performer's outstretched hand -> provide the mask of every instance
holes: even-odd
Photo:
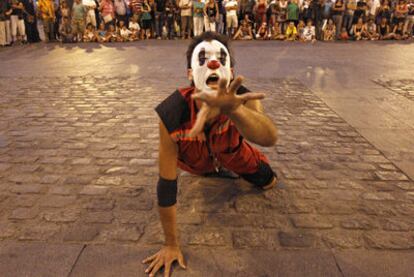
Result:
[[[217,93],[213,94],[204,92],[200,92],[193,95],[192,94],[192,98],[203,102],[203,104],[199,112],[198,112],[196,121],[190,133],[190,136],[195,136],[202,132],[204,128],[205,123],[210,119],[216,116],[220,113],[228,115],[235,111],[238,107],[244,103],[249,100],[262,99],[265,97],[265,93],[246,93],[242,95],[236,95],[237,91],[241,85],[244,78],[241,75],[232,82],[228,88],[226,87],[227,81],[226,79],[220,79]]]
[[[184,270],[186,267],[183,255],[179,247],[177,246],[164,246],[160,251],[153,255],[143,260],[143,263],[151,263],[149,267],[144,271],[151,277],[155,276],[158,271],[164,266],[164,277],[169,277],[170,275],[171,266],[174,261],[178,261],[178,263]]]

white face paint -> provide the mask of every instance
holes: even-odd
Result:
[[[230,61],[230,55],[226,47],[220,42],[216,40],[210,41],[203,41],[196,46],[192,54],[191,64],[193,79],[196,88],[201,91],[209,93],[213,93],[217,91],[219,80],[225,78],[227,81],[227,86],[229,85],[232,77]]]

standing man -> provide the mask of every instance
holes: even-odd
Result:
[[[11,29],[12,39],[13,43],[17,41],[18,39],[24,43],[26,42],[26,37],[24,20],[23,15],[24,8],[23,1],[21,0],[12,0],[11,2],[11,6],[12,10],[10,19],[11,23]]]
[[[117,24],[119,27],[119,22],[122,21],[128,26],[127,9],[127,5],[125,2],[125,0],[116,0],[114,1],[115,15]]]
[[[277,131],[275,126],[265,113],[259,100],[265,96],[261,93],[249,93],[249,90],[241,85],[243,79],[240,77],[234,78],[234,60],[228,47],[228,38],[213,32],[206,32],[199,36],[194,38],[187,50],[187,58],[188,76],[192,86],[177,90],[157,106],[156,110],[160,118],[159,177],[157,188],[157,193],[160,218],[165,236],[165,243],[159,252],[147,258],[142,262],[150,264],[145,272],[152,277],[164,266],[164,276],[170,276],[171,264],[177,260],[181,267],[186,267],[177,234],[177,207],[176,203],[177,189],[177,167],[194,174],[201,175],[207,175],[215,172],[219,175],[223,168],[231,170],[253,185],[262,190],[273,188],[277,182],[277,177],[269,165],[269,161],[261,152],[246,141],[269,147],[275,145],[277,138]]]
[[[39,16],[42,21],[45,35],[45,40],[46,42],[55,40],[54,33],[54,24],[56,19],[55,17],[55,13],[54,4],[53,0],[38,0],[38,12]]]
[[[86,7],[82,4],[81,0],[75,0],[75,3],[73,4],[72,13],[72,30],[74,38],[74,40],[78,42],[82,41],[83,36],[85,29],[85,21],[87,12],[88,12]]]
[[[97,24],[95,10],[97,6],[95,2],[95,0],[82,0],[82,4],[86,7],[87,11],[86,18],[86,25],[91,24],[96,28],[97,26]]]
[[[228,0],[223,2],[226,10],[226,18],[227,30],[227,34],[230,38],[233,37],[235,31],[237,30],[238,26],[238,18],[237,16],[238,4],[237,0]]]
[[[178,5],[181,11],[180,13],[181,17],[181,31],[182,39],[189,38],[191,37],[192,23],[192,0],[178,0]]]
[[[154,11],[155,19],[155,28],[157,39],[161,39],[162,35],[162,31],[166,17],[165,19],[166,13],[166,0],[155,0],[155,13]]]
[[[219,15],[217,27],[217,32],[219,32],[221,34],[225,34],[226,32],[226,27],[225,23],[226,19],[226,11],[223,2],[225,1],[221,0],[217,0],[218,9],[219,11]]]
[[[12,10],[9,2],[7,1],[1,1],[0,4],[0,46],[5,46],[10,44],[11,43],[10,30],[10,17]]]

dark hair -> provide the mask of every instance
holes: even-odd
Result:
[[[191,62],[192,54],[196,46],[200,43],[204,41],[209,41],[216,40],[222,43],[227,49],[230,55],[230,66],[234,68],[235,62],[235,61],[231,50],[229,46],[229,41],[228,37],[220,34],[216,32],[212,32],[208,31],[209,32],[205,32],[200,35],[193,38],[188,48],[186,53],[187,63],[187,68],[190,69],[191,67]]]

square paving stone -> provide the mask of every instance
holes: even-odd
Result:
[[[360,277],[377,276],[386,277],[390,276],[407,277],[414,276],[414,251],[401,251],[397,252],[393,251],[351,250],[339,251],[334,253],[338,264],[344,276]]]
[[[148,265],[142,264],[142,260],[158,251],[161,247],[145,248],[141,248],[129,246],[115,245],[90,245],[86,247],[78,261],[70,277],[84,277],[88,276],[111,277],[149,276],[144,272]],[[194,266],[191,272],[197,272],[197,268],[201,272],[206,272],[209,267],[208,263],[204,264],[203,265],[204,259],[199,257],[208,257],[207,252],[204,256],[202,251],[199,253],[193,252],[189,253],[185,250],[182,250],[185,256],[190,255],[190,260]],[[174,276],[204,276],[202,275],[192,275],[184,273],[184,275],[176,274],[181,271],[188,272],[177,268],[179,267],[175,265]],[[156,275],[161,277],[161,274]]]
[[[310,250],[304,250],[272,251],[264,250],[247,250],[240,251],[212,250],[212,254],[223,276],[242,276],[246,277],[251,276],[270,276],[274,277],[279,276],[287,277],[292,276],[331,276],[329,277],[341,276],[340,272],[336,265],[334,257],[332,253],[328,251],[318,250],[314,249]]]
[[[82,249],[83,245],[77,245],[34,243],[24,243],[4,242],[0,244],[0,275],[3,277],[14,277],[18,276],[31,277],[45,277],[68,276],[68,275],[78,256]]]

